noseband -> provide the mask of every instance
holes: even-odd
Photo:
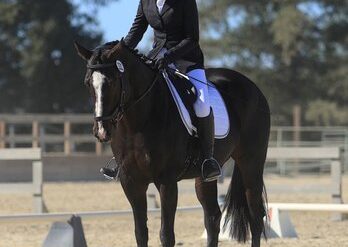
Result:
[[[147,90],[137,99],[126,108],[125,106],[126,104],[125,100],[127,91],[127,86],[126,82],[124,78],[124,74],[125,70],[123,65],[121,61],[117,60],[116,59],[115,63],[100,64],[93,64],[89,63],[87,64],[87,68],[94,70],[99,70],[107,68],[116,67],[120,73],[119,72],[119,77],[121,81],[121,88],[120,103],[110,115],[106,116],[94,117],[95,121],[99,122],[102,121],[112,121],[110,122],[114,125],[118,124],[116,123],[121,120],[125,112],[130,108],[142,100],[152,89],[156,82],[159,77],[159,75],[157,75],[155,79]]]

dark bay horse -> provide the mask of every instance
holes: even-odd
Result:
[[[161,221],[160,238],[163,247],[171,247],[175,246],[174,222],[178,196],[177,182],[182,178],[195,178],[195,187],[197,196],[204,210],[204,221],[208,236],[207,247],[218,246],[218,237],[220,229],[221,212],[217,200],[217,182],[203,182],[200,176],[200,166],[193,166],[181,177],[182,172],[187,168],[187,158],[192,145],[192,139],[182,123],[174,102],[167,86],[157,71],[148,66],[136,53],[128,48],[121,41],[106,44],[91,51],[75,43],[79,55],[88,62],[85,83],[90,90],[95,106],[94,135],[102,142],[111,141],[112,150],[120,165],[120,182],[133,210],[137,246],[144,247],[148,246],[147,212],[146,192],[149,184],[154,183],[160,193],[161,207]],[[253,247],[260,246],[261,235],[265,232],[264,217],[266,213],[266,197],[264,192],[263,172],[267,149],[270,127],[270,113],[268,104],[264,96],[254,83],[240,73],[227,69],[206,69],[207,76],[217,87],[222,94],[227,107],[231,126],[229,135],[223,139],[216,140],[214,156],[222,165],[231,157],[235,160],[235,167],[224,207],[226,214],[226,221],[231,223],[229,229],[232,237],[244,243],[249,237],[249,229]]]

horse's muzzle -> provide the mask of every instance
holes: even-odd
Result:
[[[101,121],[95,121],[93,129],[93,133],[96,138],[101,142],[109,142],[111,139],[111,128],[109,128],[108,124],[106,124]]]

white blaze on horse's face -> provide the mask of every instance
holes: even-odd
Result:
[[[92,75],[92,80],[93,78],[92,84],[94,88],[96,100],[95,103],[95,116],[97,117],[101,117],[103,114],[102,94],[102,89],[106,76],[101,73],[97,71],[94,71]]]
[[[92,75],[92,84],[94,88],[95,94],[95,116],[98,117],[102,117],[103,115],[103,110],[102,93],[102,89],[104,82],[105,84],[106,79],[105,75],[97,71],[94,71]],[[104,139],[106,136],[106,131],[103,126],[101,121],[98,121],[98,132],[99,138]]]

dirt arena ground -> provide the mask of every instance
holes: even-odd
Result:
[[[60,212],[126,209],[130,208],[119,184],[112,182],[102,182],[98,183],[47,183],[44,187],[44,199],[49,212]],[[302,247],[327,246],[339,247],[348,246],[348,221],[338,222],[330,222],[330,214],[301,212],[290,214],[299,236],[299,239],[272,239],[262,243],[262,246],[279,247],[291,247],[295,246]],[[89,247],[126,247],[135,246],[135,239],[133,233],[133,221],[131,216],[124,216],[116,220],[106,219],[95,221],[87,220],[83,222],[86,237]],[[0,247],[37,247],[41,246],[49,230],[50,223],[21,224],[17,223],[0,224]],[[203,223],[202,212],[195,212],[191,213],[177,213],[175,226],[177,246],[184,246],[188,247],[205,246],[205,240],[201,239],[203,231]],[[31,197],[27,195],[8,195],[0,194],[0,214],[6,214],[27,213],[31,211]],[[269,202],[330,203],[330,195],[322,193],[311,194],[297,193],[275,194],[269,193]],[[271,176],[266,176],[266,186],[275,186],[279,185],[298,186],[302,184],[330,184],[330,177],[305,177],[281,178]],[[198,201],[192,192],[193,186],[193,181],[184,181],[180,184],[184,192],[179,195],[179,206],[197,205]],[[160,224],[160,216],[149,216],[149,246],[155,247],[160,246],[158,235]],[[348,203],[348,177],[346,176],[343,183],[344,201]],[[221,241],[220,247],[235,246],[249,246],[247,245],[240,245],[235,242]]]

